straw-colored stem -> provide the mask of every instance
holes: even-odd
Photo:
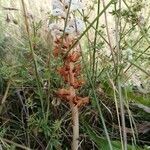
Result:
[[[70,102],[70,106],[72,115],[72,127],[73,131],[72,144],[72,150],[78,150],[79,140],[79,118],[78,107],[73,104],[74,103]]]
[[[73,132],[72,143],[71,147],[72,145],[72,150],[78,150],[79,136],[79,116],[78,109],[77,104],[76,106],[73,102],[73,99],[75,96],[76,95],[75,90],[73,86],[70,86],[70,90],[72,94],[71,93],[71,98],[72,100],[70,102],[70,106],[72,117],[72,128]],[[73,71],[74,67],[74,63],[72,62],[70,62],[70,73],[69,71],[70,81],[72,83],[74,83],[75,79],[74,78]]]

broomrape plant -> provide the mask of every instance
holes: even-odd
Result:
[[[54,46],[53,51],[53,53],[55,57],[59,57],[60,56],[62,58],[63,64],[60,68],[57,69],[59,74],[60,74],[64,81],[66,85],[66,87],[60,89],[56,92],[57,96],[61,98],[62,101],[67,102],[69,103],[72,115],[73,129],[72,150],[76,150],[78,149],[79,137],[79,116],[78,111],[79,107],[81,107],[89,103],[89,99],[88,97],[84,97],[84,98],[77,95],[77,92],[80,87],[84,84],[84,80],[80,77],[81,75],[81,63],[80,65],[81,49],[79,43],[77,43],[70,51],[70,48],[75,42],[77,38],[82,32],[84,29],[84,25],[83,21],[75,17],[72,13],[76,11],[78,9],[82,9],[83,7],[83,3],[78,0],[53,0],[51,6],[52,4],[52,15],[58,18],[57,23],[53,23],[49,25],[53,39]]]

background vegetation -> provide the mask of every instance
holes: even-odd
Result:
[[[94,150],[98,149],[103,150],[137,149],[142,150],[150,149],[150,67],[150,8],[150,2],[147,0],[112,0],[108,1],[100,0],[93,0],[91,1],[86,1],[86,6],[84,12],[75,14],[84,20],[86,28],[79,38],[82,49],[82,63],[84,70],[82,70],[86,83],[80,90],[80,95],[90,97],[90,105],[80,109],[80,150]],[[53,56],[52,41],[48,25],[56,19],[51,16],[50,7],[50,1],[46,0],[24,0],[27,13],[25,15],[23,9],[22,0],[0,0],[0,149],[13,150],[21,149],[48,150],[66,150],[70,148],[72,134],[71,129],[71,117],[69,107],[67,104],[61,102],[54,92],[64,84],[62,80],[55,70],[61,62],[56,61]],[[26,23],[26,18],[28,21],[28,26]]]

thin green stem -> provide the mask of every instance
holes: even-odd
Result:
[[[124,99],[123,97],[121,83],[122,85],[122,69],[120,68],[122,60],[121,61],[121,56],[120,41],[120,32],[121,30],[119,28],[121,23],[121,19],[119,18],[121,18],[120,14],[117,16],[115,16],[115,27],[116,33],[115,31],[116,35],[115,33],[116,42],[117,58],[117,79],[118,93],[120,105],[121,119],[121,121],[123,129],[123,143],[122,148],[123,150],[127,150],[127,137],[126,132],[125,128],[126,130],[125,116],[124,103]],[[119,0],[119,10],[121,10],[121,0]],[[115,3],[114,8],[115,6],[115,11],[117,11],[117,3]]]
[[[98,108],[99,115],[101,119],[105,134],[109,145],[110,150],[113,150],[110,138],[107,128],[105,122],[102,111],[100,106],[99,99],[97,97],[95,89],[93,82],[90,77],[90,74],[87,68],[87,66],[85,62],[83,54],[82,55],[82,60],[84,64],[86,73],[89,83],[90,83],[93,94],[94,97],[93,97],[96,102],[97,110]]]
[[[24,15],[26,31],[27,32],[29,45],[33,60],[34,68],[35,69],[36,81],[37,85],[40,98],[41,105],[42,109],[42,113],[44,117],[44,106],[42,93],[40,81],[40,78],[38,74],[38,67],[34,51],[33,44],[32,44],[30,32],[29,27],[29,23],[28,22],[26,10],[24,0],[21,0],[23,11]]]
[[[97,18],[98,20],[100,16],[104,13],[106,9],[108,9],[111,4],[112,4],[114,0],[111,0],[106,6],[100,13],[91,23],[84,31],[72,45],[66,53],[64,57],[68,56],[67,55],[70,51],[79,41],[80,39],[81,41],[81,39],[93,25],[97,20]]]
[[[97,19],[96,23],[96,27],[94,40],[94,44],[92,45],[94,45],[93,52],[93,60],[92,58],[93,62],[92,74],[93,78],[93,83],[95,83],[96,79],[96,74],[95,76],[96,69],[95,71],[96,68],[95,67],[96,57],[95,59],[96,55],[96,48],[97,50],[96,46],[97,42],[98,30],[97,32],[99,25],[99,19]],[[98,0],[97,7],[97,17],[99,15],[100,11],[100,0]]]

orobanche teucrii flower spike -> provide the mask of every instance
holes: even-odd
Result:
[[[69,104],[72,113],[73,131],[72,150],[77,150],[79,146],[79,117],[78,110],[79,108],[84,106],[89,103],[89,98],[87,97],[82,97],[77,94],[80,87],[81,88],[85,82],[83,78],[81,77],[81,73],[82,67],[80,63],[81,57],[81,49],[78,42],[73,48],[72,46],[75,42],[77,38],[83,31],[85,27],[84,22],[80,19],[71,14],[77,10],[82,9],[83,5],[82,1],[76,0],[52,0],[52,4],[51,2],[52,7],[51,14],[56,17],[57,17],[57,23],[53,23],[49,25],[49,28],[51,32],[51,34],[53,38],[53,53],[54,57],[58,57],[62,58],[63,65],[58,68],[57,67],[57,72],[62,78],[64,80],[65,86],[58,89],[56,93],[59,98],[63,101]],[[67,19],[67,23],[65,22],[66,20],[66,16],[68,17]]]

